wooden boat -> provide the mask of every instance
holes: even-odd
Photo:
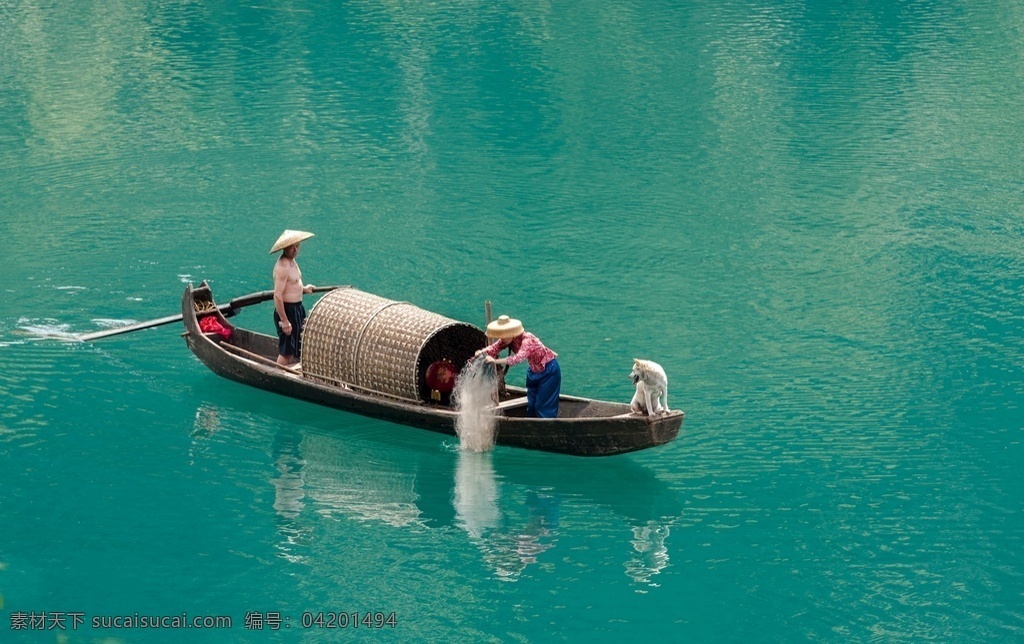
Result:
[[[303,366],[299,369],[277,365],[277,338],[234,325],[226,319],[237,313],[229,306],[216,306],[210,286],[204,281],[199,287],[187,286],[182,301],[183,336],[190,350],[212,371],[223,377],[279,394],[374,418],[456,436],[455,423],[458,414],[446,400],[417,399],[306,372],[306,343],[310,333],[309,323],[304,336]],[[497,406],[495,443],[501,445],[575,455],[594,456],[619,454],[665,444],[677,436],[684,419],[684,412],[676,411],[653,417],[631,413],[629,405],[566,395],[560,396],[559,417],[552,420],[526,417],[525,389],[507,386],[507,392]],[[222,327],[230,331],[230,339],[225,339],[222,334],[203,332],[199,320],[212,315]],[[316,318],[326,297],[311,310],[309,322]],[[377,309],[400,309],[392,303],[381,305]],[[482,331],[464,323],[456,323],[472,329],[483,339]],[[457,356],[453,361],[461,368],[466,358]],[[362,322],[360,338],[367,333],[367,322]]]

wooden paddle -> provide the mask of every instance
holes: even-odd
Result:
[[[90,341],[155,327],[181,321],[183,318],[182,314],[175,315],[137,323],[122,327],[78,335],[68,339],[80,341]],[[267,290],[233,298],[228,304],[219,305],[217,309],[226,317],[230,317],[236,314],[238,309],[267,301],[272,300],[274,295],[274,290]],[[326,286],[324,287],[313,287],[312,293],[328,292],[345,286]]]

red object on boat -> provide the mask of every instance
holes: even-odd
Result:
[[[202,331],[206,333],[215,333],[220,335],[225,339],[230,339],[232,333],[231,329],[224,326],[220,323],[216,316],[212,315],[208,315],[199,320],[199,326]]]
[[[449,393],[453,390],[458,372],[450,361],[446,360],[440,360],[434,362],[428,366],[425,376],[426,382],[429,388],[444,393]]]

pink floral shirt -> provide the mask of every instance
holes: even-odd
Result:
[[[544,346],[538,338],[529,332],[524,332],[521,336],[511,341],[499,340],[487,347],[486,353],[492,357],[497,359],[499,352],[512,344],[512,353],[507,359],[507,365],[512,366],[528,360],[530,370],[536,373],[542,373],[549,362],[557,357],[556,353]]]

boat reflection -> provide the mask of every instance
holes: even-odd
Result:
[[[322,533],[326,522],[345,521],[372,523],[415,532],[460,530],[497,579],[514,581],[533,565],[555,562],[550,551],[557,551],[559,540],[579,540],[581,534],[621,535],[622,571],[638,584],[649,584],[670,562],[670,527],[684,512],[675,492],[648,469],[627,457],[586,459],[514,450],[472,452],[459,450],[453,440],[432,435],[393,431],[393,426],[343,414],[339,416],[350,425],[338,427],[338,413],[314,411],[302,417],[300,423],[288,415],[288,403],[284,409],[272,406],[246,411],[204,404],[196,411],[192,454],[194,459],[216,458],[218,439],[230,444],[265,441],[271,475],[264,479],[272,490],[281,557],[298,562],[317,555],[308,548],[312,535]],[[571,517],[572,533],[563,534],[564,518]],[[264,428],[272,424],[280,428],[269,438]]]
[[[541,552],[555,543],[559,536],[559,516],[572,513],[574,527],[585,527],[587,520],[594,521],[590,508],[610,509],[612,516],[605,514],[592,532],[606,531],[610,525],[630,546],[623,564],[624,572],[636,583],[647,584],[669,564],[670,553],[667,542],[673,522],[683,515],[683,507],[676,495],[648,469],[627,458],[595,459],[571,459],[535,454],[494,453],[502,479],[511,488],[519,490],[527,509],[526,526],[540,537],[535,543],[542,546]],[[527,564],[536,561],[528,549],[532,540],[528,539],[516,548]]]
[[[274,489],[273,505],[276,515],[277,530],[282,539],[276,544],[280,556],[294,562],[303,561],[302,548],[310,542],[311,527],[303,523],[301,518],[306,505],[306,498],[304,470],[305,461],[301,454],[302,433],[297,427],[276,433],[270,449],[275,474],[268,480]],[[207,457],[212,457],[216,452],[216,440],[223,439],[225,434],[251,434],[259,422],[250,415],[208,404],[201,404],[196,411],[191,432],[190,460],[193,465]]]

